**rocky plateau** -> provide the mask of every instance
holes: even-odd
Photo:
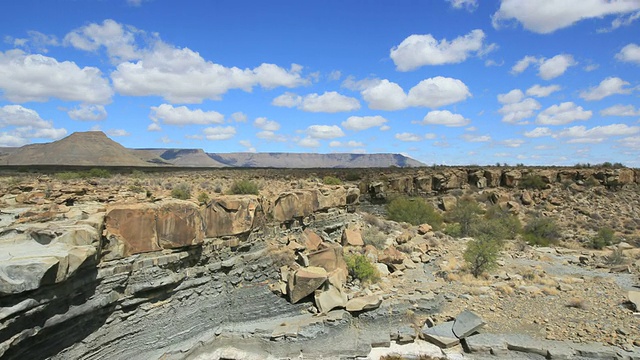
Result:
[[[313,170],[237,169],[125,172],[102,178],[70,178],[48,171],[19,172],[5,169],[0,174],[0,359],[376,359],[640,359],[640,170],[624,168],[425,167],[405,169],[321,169]],[[454,236],[427,223],[414,225],[387,220],[385,204],[397,196],[417,196],[432,204],[445,219],[463,198],[473,198],[483,210],[495,205],[526,223],[541,217],[555,220],[560,230],[559,241],[550,246],[530,246],[518,234],[506,240],[495,267],[476,278],[470,274],[462,254],[472,238]],[[377,269],[378,281],[356,280],[348,261],[361,254]],[[610,227],[619,241],[598,250],[586,246],[602,227]],[[231,195],[229,189],[240,179],[256,183],[259,194]],[[192,190],[185,200],[175,199],[171,191],[184,185]],[[545,184],[531,189],[522,185],[533,174]],[[326,185],[325,176],[341,179],[340,184]]]

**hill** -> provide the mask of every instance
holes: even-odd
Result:
[[[49,143],[28,145],[21,147],[4,158],[3,165],[65,165],[88,166],[148,166],[153,165],[135,156],[126,148],[106,136],[103,132],[96,131],[76,132],[60,140]]]

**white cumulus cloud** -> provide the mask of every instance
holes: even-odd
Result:
[[[556,137],[569,138],[568,143],[600,143],[614,136],[626,136],[636,134],[640,131],[640,126],[629,126],[626,124],[610,124],[612,125],[598,126],[588,129],[584,126],[574,126],[563,130],[557,133]]]
[[[269,141],[276,142],[286,142],[287,138],[283,135],[275,133],[274,131],[264,130],[265,131],[261,131],[256,134],[256,137],[262,139]]]
[[[384,117],[378,115],[374,116],[351,116],[345,121],[341,123],[342,127],[348,130],[356,131],[360,131],[368,129],[374,127],[380,127],[384,125],[387,121]]]
[[[20,50],[13,49],[0,54],[0,90],[5,98],[13,102],[19,103],[33,101],[42,102],[55,98],[66,101],[77,101],[87,104],[106,104],[111,102],[113,91],[99,69],[94,67],[85,67],[81,68],[73,62],[67,61],[59,62],[54,58],[36,54],[29,55]]]
[[[629,82],[625,81],[618,77],[608,77],[602,80],[598,86],[592,87],[580,93],[580,97],[588,101],[600,100],[606,97],[611,96],[617,94],[621,94],[623,95],[632,93],[632,88],[625,87],[631,84]]]
[[[415,142],[422,141],[424,138],[422,136],[412,133],[406,132],[402,132],[404,133],[398,133],[394,135],[395,139],[405,142]]]
[[[461,136],[465,141],[470,142],[487,142],[491,141],[491,137],[488,135],[479,135],[465,134],[461,135]]]
[[[570,123],[576,121],[585,121],[592,117],[592,111],[586,111],[581,107],[572,102],[564,102],[558,105],[552,105],[537,115],[536,122],[537,124],[548,125],[561,125]]]
[[[447,0],[451,5],[453,7],[457,9],[461,9],[463,8],[471,12],[475,10],[478,6],[478,0]]]
[[[512,67],[511,72],[513,74],[518,74],[526,70],[529,66],[533,65],[538,67],[538,76],[545,80],[549,80],[555,78],[564,74],[569,67],[579,64],[574,59],[572,55],[566,54],[560,54],[550,58],[539,57],[530,56],[526,56],[520,60]]]
[[[600,111],[600,115],[605,116],[640,116],[640,109],[636,109],[633,105],[627,105],[617,104],[610,107],[604,109]]]
[[[364,143],[352,140],[345,142],[335,141],[331,141],[329,144],[330,147],[348,147],[352,148],[365,147]]]
[[[183,106],[174,107],[173,105],[167,104],[162,104],[156,107],[151,107],[151,114],[148,116],[155,122],[160,122],[169,125],[177,125],[179,126],[197,124],[197,125],[220,124],[224,123],[224,116],[216,111],[204,111],[200,109],[193,110]]]
[[[630,43],[621,49],[621,51],[615,55],[615,58],[620,61],[627,62],[635,63],[636,64],[640,64],[640,46],[634,43]]]
[[[235,127],[231,126],[225,126],[227,127],[219,126],[213,127],[208,127],[203,130],[206,139],[214,141],[221,140],[226,140],[231,138],[235,136],[236,132]]]
[[[135,35],[142,32],[131,26],[126,26],[109,19],[105,19],[102,24],[92,23],[72,31],[65,36],[64,40],[64,44],[81,50],[94,52],[103,46],[106,50],[107,54],[113,63],[117,64],[121,62],[141,58],[140,50],[136,45]]]
[[[122,137],[129,136],[132,134],[124,129],[111,129],[106,131],[106,134],[112,137]]]
[[[536,138],[549,136],[553,135],[553,133],[550,128],[546,127],[536,127],[536,128],[528,132],[524,132],[524,136],[530,138]]]
[[[315,139],[331,139],[346,136],[342,130],[339,126],[335,125],[311,125],[305,131],[308,136]]]
[[[330,92],[326,92],[320,95],[316,93],[305,95],[304,97],[288,92],[275,98],[272,102],[273,105],[287,107],[296,107],[301,110],[308,112],[316,112],[331,113],[352,111],[360,109],[360,104],[357,99],[340,94],[334,91]]]
[[[499,94],[497,97],[498,101],[504,105],[497,111],[503,116],[502,121],[506,123],[515,124],[527,124],[524,120],[535,115],[535,112],[541,108],[541,104],[536,100],[532,98],[526,98],[523,92],[519,89],[515,89],[505,94]]]
[[[40,116],[35,110],[30,109],[17,105],[5,105],[0,108],[0,127],[3,131],[0,132],[0,146],[21,146],[29,143],[34,139],[41,139],[56,140],[68,134],[65,128],[55,128],[53,122],[44,120]]]
[[[557,91],[561,90],[561,86],[557,85],[542,86],[537,84],[534,85],[526,90],[526,94],[530,96],[542,97],[546,97]]]
[[[266,119],[268,118],[262,117],[258,117],[260,118],[256,118],[253,125],[265,131],[269,131],[274,132],[280,129],[280,125],[278,122],[271,120]]]
[[[319,141],[316,139],[308,137],[304,137],[306,138],[301,139],[296,142],[297,144],[298,145],[302,147],[315,148],[319,147],[321,145]]]
[[[67,111],[69,117],[75,120],[86,121],[99,121],[103,120],[107,117],[107,113],[103,105],[92,105],[82,104],[74,108]]]
[[[497,28],[501,27],[505,21],[515,20],[521,23],[523,27],[533,32],[545,34],[570,26],[584,19],[599,18],[609,15],[619,15],[634,12],[640,9],[640,2],[633,0],[564,0],[560,1],[554,0],[501,0],[500,9],[492,15],[493,26]]]
[[[420,124],[425,125],[443,125],[449,127],[460,127],[468,125],[470,122],[470,120],[459,114],[452,113],[447,110],[434,110],[426,114],[422,121],[419,122]]]
[[[457,63],[462,62],[472,55],[483,51],[485,34],[481,29],[475,29],[468,34],[456,38],[451,41],[444,39],[439,41],[430,34],[422,35],[411,35],[402,41],[397,47],[393,47],[390,51],[390,56],[399,71],[410,71],[426,65],[439,65]]]

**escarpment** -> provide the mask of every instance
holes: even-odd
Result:
[[[18,209],[1,213],[4,229],[0,238],[4,250],[0,264],[0,354],[3,359],[45,358],[63,359],[70,358],[158,358],[166,352],[188,349],[223,328],[239,327],[257,320],[277,319],[306,312],[307,303],[291,304],[288,299],[275,293],[270,286],[280,280],[280,267],[293,261],[294,252],[287,243],[307,244],[315,250],[323,243],[339,245],[341,231],[353,216],[347,209],[357,204],[359,189],[351,187],[334,187],[297,190],[280,194],[271,199],[252,195],[219,195],[199,206],[193,202],[171,199],[152,202],[103,204],[90,202],[69,206],[52,204],[44,209],[27,214]]]

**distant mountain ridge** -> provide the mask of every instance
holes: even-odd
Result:
[[[18,148],[0,148],[0,165],[22,166],[27,165],[110,166],[145,167],[155,166],[186,167],[209,167],[213,168],[228,167],[296,168],[332,168],[407,167],[421,167],[425,164],[400,154],[360,154],[338,153],[323,154],[311,153],[207,153],[200,149],[182,149],[178,148],[164,149],[153,148],[139,149],[128,149],[109,138],[102,131],[91,131],[89,132],[76,132],[60,140],[49,143],[28,145]]]

